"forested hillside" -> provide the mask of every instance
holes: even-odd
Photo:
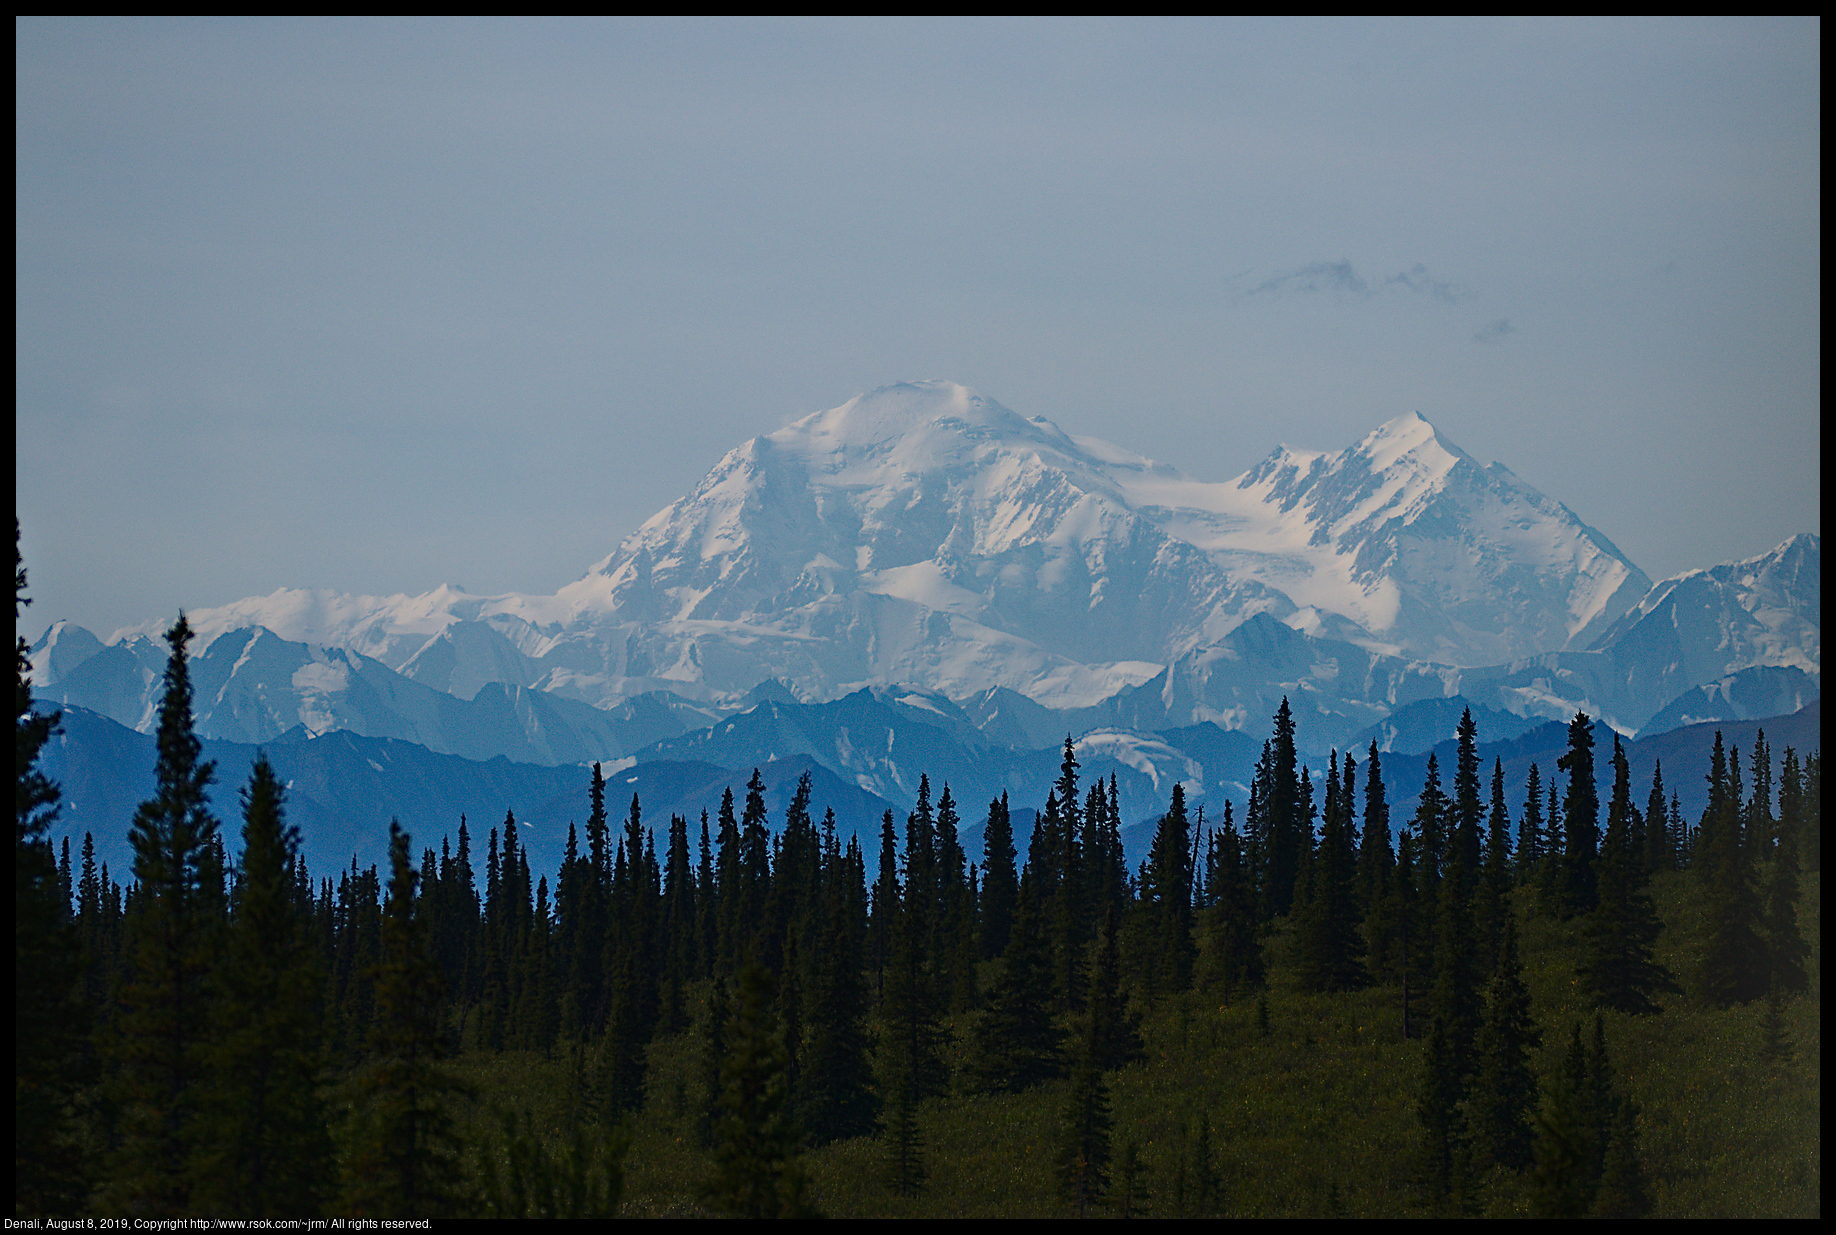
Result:
[[[34,767],[51,722],[32,715],[22,642],[18,688],[16,1213],[22,1216],[424,1217],[478,1215],[1811,1216],[1820,1206],[1820,756],[1716,746],[1709,767],[1665,768],[1633,785],[1622,746],[1577,715],[1561,758],[1513,783],[1480,763],[1470,715],[1447,767],[1430,757],[1414,812],[1395,820],[1377,746],[1301,767],[1288,704],[1276,713],[1247,799],[1208,818],[1173,787],[1146,863],[1127,867],[1115,782],[1084,782],[1070,740],[1045,803],[957,802],[948,785],[925,782],[909,815],[879,819],[877,864],[830,811],[814,818],[807,777],[775,819],[758,774],[711,817],[652,819],[638,799],[610,803],[596,769],[579,787],[588,820],[555,870],[533,868],[515,818],[459,821],[441,838],[392,832],[388,868],[307,870],[281,784],[258,760],[231,821],[208,813],[182,617],[169,634],[155,793],[132,819],[133,870],[113,872],[44,838],[59,792]],[[1706,776],[1708,809],[1684,819],[1673,786]],[[1029,836],[1012,826],[1024,806],[1039,810]],[[242,833],[239,860],[225,858],[227,828]],[[1603,801],[1594,765],[1613,772]]]

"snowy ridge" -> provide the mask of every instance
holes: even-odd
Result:
[[[1817,674],[1817,537],[1799,537],[1771,555],[1683,576],[1657,588],[1600,533],[1496,463],[1482,465],[1414,413],[1395,418],[1340,452],[1280,448],[1231,482],[1205,482],[1096,438],[1074,437],[952,382],[885,386],[731,449],[692,491],[655,515],[580,579],[549,596],[473,596],[456,587],[385,598],[293,589],[190,613],[199,656],[227,637],[223,722],[249,732],[332,725],[482,750],[471,720],[440,699],[519,715],[513,740],[559,759],[575,740],[548,741],[547,709],[586,704],[605,710],[654,692],[729,711],[767,678],[807,702],[842,699],[863,687],[906,686],[958,701],[1008,697],[1089,717],[1093,725],[1188,724],[1258,727],[1285,694],[1349,734],[1410,701],[1466,693],[1521,714],[1555,714],[1580,702],[1634,726],[1686,691],[1756,664]],[[162,621],[119,632],[106,644],[75,627],[55,626],[32,652],[39,686],[144,729],[163,662]],[[239,633],[261,627],[275,646]]]
[[[1336,454],[1301,452],[1284,446],[1232,483],[1203,484],[1154,475],[1133,486],[1137,504],[1155,510],[1165,526],[1235,570],[1262,579],[1314,614],[1322,633],[1394,653],[1460,665],[1484,664],[1585,643],[1645,593],[1650,581],[1604,537],[1498,464],[1483,466],[1443,439],[1421,415],[1412,412],[1382,425],[1356,445]]]

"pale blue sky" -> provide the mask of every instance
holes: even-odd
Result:
[[[549,592],[573,579],[743,439],[889,382],[939,376],[1213,480],[1245,471],[1278,443],[1339,449],[1385,419],[1416,409],[1481,461],[1498,459],[1605,533],[1653,577],[1763,551],[1797,531],[1820,531],[1820,25],[1814,21],[211,21],[34,19],[17,23],[17,495],[35,603],[23,630],[66,616],[99,631],[289,586],[414,593],[451,580],[475,592]]]

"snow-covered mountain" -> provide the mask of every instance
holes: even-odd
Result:
[[[1608,539],[1497,463],[1482,465],[1441,436],[1420,414],[1409,413],[1379,427],[1354,446],[1338,453],[1301,452],[1284,446],[1231,484],[1195,484],[1150,468],[1130,488],[1137,507],[1154,513],[1171,533],[1205,550],[1237,575],[1256,577],[1310,612],[1285,619],[1307,633],[1370,643],[1367,631],[1398,655],[1452,665],[1485,664],[1572,646],[1583,646],[1646,593],[1651,583]]]
[[[260,626],[276,647],[243,633],[215,688],[240,740],[287,723],[346,726],[379,735],[464,732],[448,699],[518,716],[523,739],[555,759],[574,746],[547,738],[568,701],[608,708],[656,690],[730,711],[761,681],[776,679],[805,701],[837,700],[865,686],[910,686],[964,703],[967,713],[1031,735],[1056,729],[1058,717],[1141,730],[1203,722],[1259,730],[1282,695],[1297,695],[1333,738],[1362,731],[1404,703],[1459,694],[1522,715],[1558,715],[1580,702],[1632,728],[1687,691],[1761,663],[1818,673],[1817,537],[1800,537],[1764,558],[1684,575],[1656,587],[1599,532],[1495,463],[1482,466],[1415,414],[1398,417],[1336,454],[1281,448],[1232,482],[1205,482],[1093,438],[1075,438],[951,382],[888,386],[744,443],[579,579],[551,596],[476,597],[447,586],[421,596],[365,597],[291,590],[189,614],[204,655],[226,636]],[[73,627],[54,628],[34,653],[40,690],[146,728],[158,686],[160,622],[101,641]]]
[[[436,753],[546,765],[582,762],[616,756],[712,723],[716,716],[666,692],[642,694],[602,708],[502,680],[483,683],[467,699],[435,688],[350,649],[291,642],[259,626],[224,631],[195,654],[190,665],[195,726],[202,735],[229,742],[270,743],[291,734],[299,740],[335,730],[412,742]],[[168,648],[145,634],[105,646],[81,629],[58,624],[35,652],[35,695],[56,705],[82,707],[144,733],[155,729]],[[443,647],[444,634],[427,646]]]
[[[1082,706],[1135,683],[1263,612],[1302,630],[1417,659],[1471,666],[1582,644],[1644,596],[1650,581],[1601,535],[1497,465],[1481,467],[1415,414],[1395,419],[1342,453],[1304,455],[1284,447],[1232,483],[1205,483],[1092,438],[1072,439],[1041,418],[1025,419],[959,385],[929,383],[885,388],[747,443],[725,457],[696,490],[653,518],[590,575],[606,580],[608,609],[634,628],[624,671],[637,675],[777,677],[818,698],[850,682],[915,682],[957,697],[1001,685],[1055,706]]]

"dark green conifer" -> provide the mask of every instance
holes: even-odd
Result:
[[[809,1020],[809,1033],[798,1103],[800,1120],[816,1144],[872,1134],[878,1126],[879,1100],[874,1090],[867,1020],[867,995],[863,980],[859,943],[851,929],[847,872],[838,871],[830,880],[825,899],[825,923],[816,960],[816,977]]]
[[[300,841],[298,829],[284,822],[284,792],[267,758],[258,754],[249,782],[243,790],[244,846],[232,917],[213,976],[220,1027],[210,1053],[211,1077],[203,1105],[212,1136],[200,1160],[195,1205],[203,1212],[250,1218],[293,1217],[320,1214],[331,1195],[335,1171],[326,1110],[320,1096],[323,1036],[319,1021],[323,975],[308,923],[293,895],[293,876]]]
[[[688,1027],[689,988],[701,970],[697,953],[698,895],[689,847],[687,821],[680,814],[671,816],[662,920],[665,944],[661,976],[659,1027],[663,1033],[679,1033]]]
[[[938,801],[935,823],[938,902],[930,947],[936,968],[940,994],[949,1010],[966,1010],[975,1003],[976,922],[965,856],[958,832],[959,815],[949,786],[946,782]]]
[[[1492,777],[1485,855],[1476,894],[1476,912],[1482,955],[1495,954],[1501,936],[1503,921],[1510,911],[1508,896],[1511,885],[1510,823],[1504,797],[1504,778],[1501,759],[1495,759]]]
[[[1645,846],[1643,856],[1644,868],[1649,875],[1659,871],[1676,869],[1676,856],[1672,847],[1672,838],[1667,824],[1666,799],[1662,778],[1661,761],[1654,761],[1652,782],[1644,815],[1644,832]]]
[[[1147,975],[1149,990],[1154,995],[1178,994],[1190,988],[1195,950],[1192,935],[1190,823],[1187,816],[1183,784],[1173,784],[1170,807],[1157,827],[1151,853],[1142,873],[1141,905],[1149,920],[1148,954],[1154,966]]]
[[[157,793],[138,809],[130,832],[138,890],[127,922],[131,970],[122,995],[114,1051],[121,1101],[122,1147],[107,1202],[114,1211],[168,1217],[190,1212],[196,1154],[206,1132],[200,1122],[200,1101],[217,1019],[211,1007],[207,979],[222,927],[222,887],[215,880],[211,851],[218,824],[205,797],[214,766],[201,760],[201,744],[193,733],[187,645],[193,634],[183,614],[166,636],[170,650],[158,728]]]
[[[1473,1046],[1482,1018],[1485,968],[1475,951],[1471,897],[1472,878],[1457,854],[1442,879],[1438,895],[1432,1016],[1446,1035],[1453,1081],[1463,1096],[1474,1068]]]
[[[1417,808],[1409,826],[1417,841],[1416,868],[1419,885],[1430,904],[1434,900],[1431,894],[1438,885],[1448,853],[1448,832],[1452,822],[1452,805],[1441,787],[1437,755],[1431,751],[1426,765],[1423,788],[1418,798]]]
[[[916,1118],[916,1104],[905,1089],[895,1089],[888,1099],[886,1126],[886,1171],[888,1188],[897,1195],[908,1198],[917,1196],[929,1176],[924,1157],[924,1140]]]
[[[622,1130],[609,1135],[590,1135],[586,1126],[576,1123],[559,1149],[549,1150],[528,1116],[507,1112],[500,1114],[501,1141],[484,1155],[480,1164],[483,1186],[479,1216],[502,1219],[615,1218],[624,1188],[624,1163],[630,1137]]]
[[[1761,1021],[1761,1035],[1760,1058],[1767,1063],[1775,1066],[1789,1062],[1795,1054],[1783,1013],[1785,1000],[1783,993],[1776,984],[1767,993],[1764,1012]]]
[[[1253,884],[1249,861],[1233,821],[1231,804],[1227,799],[1222,824],[1213,835],[1208,854],[1207,889],[1211,903],[1207,907],[1214,979],[1221,984],[1223,999],[1227,1004],[1235,992],[1250,990],[1263,980],[1263,957],[1257,938],[1258,900]]]
[[[78,928],[68,923],[69,897],[51,860],[48,831],[58,809],[60,790],[38,767],[42,747],[57,730],[57,716],[33,713],[27,644],[22,637],[16,641],[16,783],[15,911],[16,975],[15,1207],[20,1217],[74,1216],[87,1189],[89,1172],[72,1115],[72,1100],[84,1078],[84,1036],[88,1018],[78,990],[101,993],[100,966],[106,962],[100,881],[95,873],[92,840],[85,834],[80,919],[89,971],[80,961]],[[26,605],[26,573],[19,555],[19,526],[16,520],[16,621]]]
[[[1015,866],[1016,855],[1006,793],[1001,798],[990,802],[985,829],[980,902],[981,918],[980,943],[982,959],[999,957],[1006,949],[1018,895],[1018,879]]]
[[[1457,1172],[1462,1156],[1465,1130],[1459,1107],[1465,1090],[1459,1054],[1445,1019],[1436,1015],[1429,1032],[1417,1105],[1417,1116],[1424,1129],[1424,1176],[1430,1196],[1439,1202],[1451,1195],[1458,1184]]]
[[[936,985],[935,971],[923,955],[918,921],[901,900],[888,908],[893,917],[881,1010],[884,1032],[881,1043],[883,1093],[904,1088],[913,1104],[948,1091],[949,1073],[943,1050],[945,1038],[941,1023],[943,999]]]
[[[765,801],[765,785],[756,766],[746,786],[746,800],[739,826],[740,847],[739,882],[735,890],[738,906],[736,946],[749,953],[760,924],[771,877],[769,817]]]
[[[704,1197],[717,1212],[734,1217],[773,1218],[808,1218],[817,1216],[807,1198],[808,1181],[799,1157],[801,1135],[788,1110],[787,1055],[781,1026],[771,1012],[776,988],[768,970],[754,962],[742,967],[720,1075],[719,1116],[713,1130],[714,1174],[704,1189]]]
[[[1589,1212],[1598,1182],[1594,1170],[1595,1134],[1591,1103],[1586,1082],[1586,1062],[1578,1022],[1573,1028],[1571,1048],[1554,1082],[1547,1089],[1544,1110],[1538,1115],[1531,1197],[1531,1217],[1579,1219]]]
[[[1097,1017],[1090,1020],[1083,1051],[1073,1072],[1071,1089],[1062,1118],[1063,1129],[1056,1157],[1057,1176],[1061,1196],[1081,1217],[1109,1191],[1113,1117],[1108,1089],[1103,1078],[1101,1030]]]
[[[1469,874],[1476,875],[1483,868],[1484,823],[1477,749],[1477,726],[1467,708],[1457,729],[1457,758],[1453,802],[1453,822],[1451,842]]]
[[[1782,762],[1779,784],[1779,811],[1778,830],[1781,844],[1789,840],[1794,844],[1801,868],[1804,860],[1804,847],[1806,842],[1805,821],[1808,812],[1804,794],[1804,780],[1798,755],[1794,748],[1787,746]]]
[[[872,894],[872,910],[867,933],[868,966],[875,976],[877,996],[884,998],[885,970],[890,957],[895,927],[899,916],[901,899],[898,869],[897,840],[891,809],[882,815],[879,867]]]
[[[1760,931],[1760,907],[1752,876],[1747,847],[1742,843],[1738,791],[1718,731],[1711,759],[1709,802],[1703,818],[1693,861],[1703,883],[1708,932],[1697,977],[1704,1000],[1719,1007],[1748,1002],[1765,994],[1767,957]]]
[[[1531,1164],[1534,1139],[1532,1123],[1537,1107],[1538,1087],[1530,1056],[1541,1044],[1541,1034],[1531,1017],[1530,994],[1523,980],[1515,917],[1505,917],[1496,962],[1487,992],[1485,1017],[1475,1041],[1475,1065],[1467,1112],[1474,1165],[1481,1171],[1494,1164],[1517,1171]]]
[[[1595,862],[1599,845],[1598,794],[1594,770],[1592,720],[1584,713],[1578,713],[1568,727],[1568,751],[1558,759],[1558,769],[1568,773],[1567,789],[1563,804],[1564,846],[1562,861],[1561,905],[1565,917],[1591,912],[1597,901]]]
[[[390,834],[391,871],[376,976],[376,1018],[370,1034],[370,1060],[349,1085],[351,1108],[344,1136],[344,1211],[365,1218],[435,1218],[459,1215],[466,1208],[464,1150],[453,1119],[453,1103],[472,1097],[470,1088],[440,1066],[447,1050],[437,1018],[443,992],[414,894],[417,875],[409,862],[409,837],[392,820]]]
[[[1617,1095],[1608,1130],[1600,1180],[1590,1216],[1609,1219],[1635,1219],[1648,1217],[1652,1206],[1649,1185],[1639,1158],[1637,1123],[1640,1108],[1628,1098]]]
[[[719,901],[718,888],[710,843],[708,814],[704,807],[701,813],[696,880],[696,955],[699,975],[704,978],[713,976],[721,958],[719,951],[720,935],[718,911]]]
[[[1267,798],[1264,805],[1267,813],[1267,890],[1270,917],[1285,916],[1292,906],[1301,867],[1303,848],[1311,844],[1311,838],[1304,830],[1294,723],[1288,701],[1285,696],[1275,717],[1268,770]]]
[[[969,1069],[971,1084],[980,1091],[1016,1093],[1064,1074],[1062,1040],[1055,1020],[1050,957],[1029,880],[1023,881],[1013,930],[995,982],[974,1030],[975,1047]]]
[[[1614,734],[1614,785],[1609,805],[1608,826],[1596,863],[1596,907],[1586,924],[1587,955],[1581,966],[1581,978],[1596,1005],[1634,1015],[1650,1015],[1662,1010],[1653,997],[1662,992],[1681,993],[1672,973],[1654,959],[1654,947],[1663,927],[1647,890],[1643,855],[1634,849],[1628,763],[1618,734]]]
[[[1139,1143],[1131,1138],[1126,1140],[1115,1164],[1110,1200],[1117,1217],[1125,1219],[1146,1216],[1149,1200],[1148,1173],[1141,1155]]]
[[[1113,1071],[1146,1056],[1140,1031],[1140,1015],[1130,1009],[1121,986],[1121,969],[1117,910],[1112,904],[1106,912],[1104,926],[1092,964],[1088,1015],[1095,1059],[1102,1070]]]
[[[1350,817],[1349,783],[1341,787],[1335,768],[1329,767],[1326,809],[1319,847],[1308,874],[1308,900],[1298,911],[1297,936],[1300,981],[1305,989],[1320,992],[1356,990],[1369,982],[1364,960],[1366,944],[1360,930],[1356,895],[1356,860],[1354,830]],[[1353,762],[1346,758],[1348,783]]]
[[[1387,971],[1401,987],[1401,1032],[1405,1041],[1415,1036],[1416,1027],[1411,1018],[1411,995],[1418,998],[1426,985],[1428,958],[1431,954],[1425,922],[1425,902],[1429,899],[1421,888],[1416,837],[1406,828],[1398,842],[1398,857],[1385,912],[1390,924],[1385,933],[1392,943],[1386,958]]]
[[[1564,857],[1566,842],[1561,799],[1556,778],[1552,775],[1546,784],[1546,820],[1543,830],[1543,857],[1539,865],[1537,884],[1538,902],[1544,912],[1558,916],[1564,915]]]
[[[1090,884],[1078,795],[1077,764],[1072,738],[1066,736],[1061,763],[1061,774],[1048,800],[1042,829],[1053,847],[1048,859],[1051,873],[1050,894],[1044,901],[1055,970],[1055,988],[1060,1011],[1080,1011],[1086,996],[1083,986],[1092,925],[1087,918]]]
[[[1395,860],[1390,831],[1389,812],[1377,743],[1373,740],[1369,746],[1365,771],[1365,807],[1359,859],[1361,903],[1370,913],[1381,899]],[[1372,957],[1382,956],[1382,950],[1372,941]]]
[[[901,896],[901,908],[906,927],[913,932],[915,945],[922,956],[935,957],[935,936],[940,923],[940,887],[935,820],[931,804],[928,776],[921,774],[915,809],[908,814],[905,837],[904,878]]]
[[[1532,762],[1526,776],[1526,797],[1519,825],[1515,870],[1517,883],[1522,886],[1537,879],[1544,860],[1543,791],[1538,765]]]
[[[1798,925],[1798,907],[1800,884],[1797,831],[1794,827],[1780,826],[1780,838],[1767,873],[1764,909],[1760,927],[1768,968],[1768,990],[1782,994],[1801,992],[1808,988],[1807,966],[1811,952]]]
[[[720,1102],[723,1084],[721,1074],[728,1051],[732,1003],[724,977],[718,973],[714,976],[701,1021],[702,1031],[701,1068],[704,1098],[699,1126],[703,1145],[713,1145],[714,1129],[720,1118]]]
[[[1744,816],[1744,830],[1759,859],[1769,855],[1777,840],[1777,821],[1772,812],[1772,773],[1769,748],[1762,728],[1756,734],[1751,763],[1752,791],[1748,799]]]
[[[744,903],[740,827],[735,811],[731,786],[724,790],[717,816],[715,867],[711,903],[717,907],[716,957],[712,967],[714,972],[729,975],[737,971],[741,955],[749,940],[751,920],[744,916]]]

